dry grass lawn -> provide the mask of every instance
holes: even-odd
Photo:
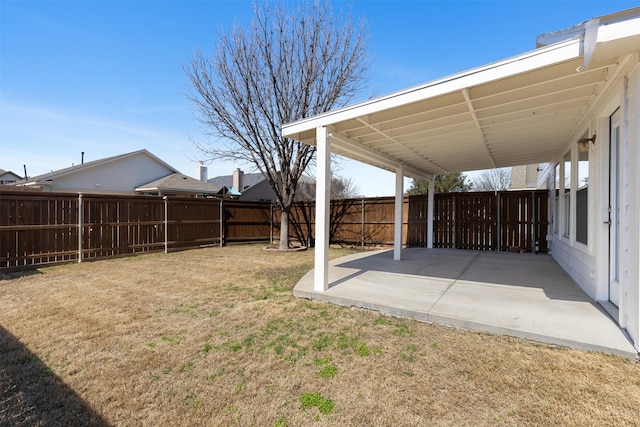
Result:
[[[0,284],[0,425],[31,426],[106,425],[129,426],[308,426],[545,425],[614,426],[640,424],[640,365],[619,357],[543,345],[512,338],[441,327],[292,297],[291,288],[313,264],[313,251],[282,254],[264,252],[259,245],[204,249],[44,268],[30,274],[3,275]],[[344,255],[348,251],[333,249],[332,257]]]

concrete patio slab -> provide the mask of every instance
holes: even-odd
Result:
[[[325,301],[337,304],[370,309],[397,316],[413,318],[421,321],[512,336],[552,344],[619,355],[637,360],[638,353],[626,335],[600,305],[588,297],[551,257],[545,254],[467,251],[460,250],[411,248],[403,250],[403,260],[393,261],[393,251],[376,251],[359,253],[331,261],[329,267],[329,290],[317,293],[313,289],[313,270],[307,273],[294,288],[294,296]]]

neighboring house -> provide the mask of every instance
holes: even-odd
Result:
[[[0,185],[12,185],[22,180],[22,177],[10,171],[7,171],[0,169]]]
[[[145,149],[133,152],[84,163],[30,178],[18,185],[29,187],[39,187],[46,192],[66,192],[96,194],[110,194],[131,195],[140,194],[184,196],[188,197],[212,195],[219,191],[219,188],[183,175],[177,170],[155,156]]]
[[[539,163],[534,165],[527,165],[515,166],[511,168],[511,182],[509,188],[513,190],[528,189],[534,189],[537,187],[538,175]]]
[[[439,174],[523,165],[538,164],[537,188],[549,190],[549,232],[539,237],[547,240],[551,255],[588,295],[602,306],[628,335],[636,348],[640,351],[640,7],[589,20],[570,28],[538,36],[536,49],[501,61],[465,71],[388,95],[284,125],[281,135],[316,146],[318,180],[330,180],[330,154],[335,153],[396,173],[396,202],[394,260],[402,259],[403,180],[405,176],[428,179],[432,189],[434,177]],[[326,192],[318,191],[316,219],[316,248],[314,289],[321,292],[328,289],[328,250],[329,208]],[[432,247],[433,213],[427,212],[427,247]]]
[[[238,167],[232,175],[220,176],[209,179],[208,182],[217,186],[222,187],[224,192],[228,192],[236,196],[239,200],[271,202],[276,202],[277,198],[269,182],[262,173],[245,173]],[[316,183],[313,179],[304,176],[298,181],[301,183]]]
[[[169,196],[190,197],[212,197],[217,195],[221,191],[220,187],[214,185],[207,182],[203,182],[180,173],[175,173],[154,181],[140,186],[135,189],[136,193],[147,195]]]

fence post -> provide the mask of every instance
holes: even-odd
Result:
[[[165,254],[168,253],[168,198],[167,196],[163,196],[164,204],[164,250]]]
[[[80,191],[78,194],[78,263],[82,263],[83,253],[83,195]]]
[[[223,199],[220,199],[220,247],[223,247],[223,243],[224,221],[224,216]]]
[[[361,216],[361,248],[364,249],[365,247],[365,202],[364,197],[361,201],[361,211],[362,209]]]
[[[270,245],[273,245],[273,216],[274,214],[273,205],[274,204],[270,203]]]

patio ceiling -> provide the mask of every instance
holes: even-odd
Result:
[[[585,130],[584,122],[597,96],[614,78],[624,59],[615,55],[602,42],[586,62],[584,55],[584,37],[574,37],[506,60],[467,71],[386,96],[282,126],[283,135],[315,146],[316,128],[323,126],[330,130],[331,152],[392,171],[402,164],[406,176],[425,177],[446,173],[551,162],[561,148],[572,139],[578,138],[576,132]],[[637,37],[625,41],[637,45]]]

